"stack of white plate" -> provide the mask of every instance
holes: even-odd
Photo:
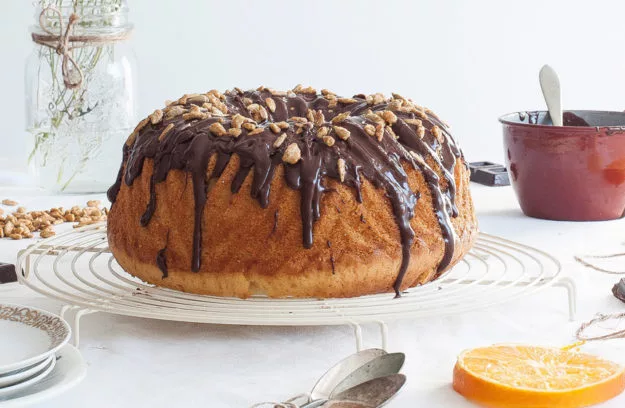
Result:
[[[5,304],[0,304],[0,401],[10,399],[12,395],[27,394],[29,389],[48,377],[54,370],[59,356],[59,352],[67,343],[71,335],[70,326],[61,318],[45,311],[24,306]]]

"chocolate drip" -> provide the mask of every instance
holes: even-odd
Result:
[[[168,276],[168,270],[166,257],[165,253],[167,249],[169,240],[169,230],[167,233],[165,246],[157,252],[156,260],[156,264],[159,269],[162,273],[162,278],[167,278]]]
[[[150,197],[140,225],[148,225],[157,207],[156,185],[165,180],[170,170],[176,169],[191,173],[194,198],[194,218],[192,271],[201,270],[201,252],[203,212],[211,188],[228,165],[233,154],[238,156],[240,165],[231,185],[231,192],[238,193],[249,173],[253,173],[251,195],[265,209],[269,204],[270,189],[277,165],[283,165],[286,185],[301,192],[300,210],[303,228],[303,246],[308,249],[314,245],[314,224],[321,216],[321,198],[327,190],[324,186],[325,177],[336,179],[353,188],[357,202],[363,202],[361,189],[363,177],[377,188],[383,189],[390,201],[399,230],[402,247],[402,262],[394,286],[397,296],[410,261],[410,254],[415,234],[410,225],[420,193],[411,190],[403,165],[411,165],[422,172],[431,194],[434,209],[445,245],[445,251],[438,268],[439,275],[448,266],[453,256],[455,235],[450,218],[456,217],[454,167],[462,154],[449,133],[446,125],[430,112],[406,103],[409,109],[394,109],[397,120],[392,121],[380,140],[365,132],[365,125],[375,126],[379,123],[370,113],[380,113],[398,106],[398,99],[371,104],[359,94],[349,101],[330,104],[330,98],[310,93],[291,93],[287,96],[274,95],[267,89],[243,92],[208,93],[212,103],[227,108],[227,115],[205,113],[196,118],[176,116],[155,124],[149,123],[138,129],[124,149],[124,159],[115,184],[108,190],[109,199],[114,202],[123,181],[129,186],[140,175],[146,158],[153,161],[154,169],[150,181]],[[300,158],[295,164],[283,163],[282,159],[287,147],[294,144],[299,148]],[[233,124],[233,117],[237,114],[254,119],[254,127],[241,129],[240,124]],[[268,98],[273,99],[272,109],[267,108],[263,117],[255,117],[252,106],[265,106]],[[320,127],[326,127],[334,140],[334,145],[327,144],[317,133]],[[186,97],[179,101],[177,107],[200,112],[198,107],[189,102]],[[333,124],[349,131],[349,138],[340,138],[332,129]],[[287,121],[288,129],[269,129],[269,123]],[[352,115],[337,123],[329,123],[332,118],[345,111]],[[157,255],[157,264],[166,265],[163,248]],[[215,164],[211,174],[207,174],[210,159],[215,156]],[[169,123],[174,125],[164,138],[159,137]],[[223,134],[233,128],[239,129],[237,137]],[[278,133],[286,135],[286,140],[277,144]],[[324,118],[312,120],[319,109]],[[417,119],[421,120],[423,128],[418,133]],[[277,212],[272,233],[277,229]],[[334,272],[334,258],[331,254],[332,268]],[[339,170],[339,159],[344,166]],[[437,173],[443,175],[444,184]],[[308,117],[309,122],[299,119]]]

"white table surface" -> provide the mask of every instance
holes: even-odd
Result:
[[[323,372],[338,360],[355,351],[353,332],[349,327],[274,327],[226,326],[159,321],[98,313],[82,318],[80,349],[89,366],[86,379],[75,388],[43,405],[47,407],[247,407],[253,403],[265,400],[277,401],[309,389]],[[590,319],[597,313],[625,312],[625,305],[612,297],[611,288],[620,277],[584,268],[573,260],[573,255],[625,252],[625,220],[588,223],[551,222],[522,216],[510,187],[489,188],[472,185],[481,230],[546,250],[559,258],[567,275],[575,279],[578,290],[578,314],[576,322],[569,322],[565,290],[561,288],[551,288],[491,309],[450,316],[389,323],[389,350],[406,352],[407,356],[404,372],[409,377],[406,385],[390,407],[473,407],[450,388],[452,368],[459,352],[466,348],[505,342],[528,342],[560,346],[574,342],[574,334],[581,322]],[[30,210],[46,209],[52,206],[83,204],[94,196],[75,196],[47,197],[26,189],[19,191],[0,188],[0,198],[16,199]],[[18,285],[0,285],[0,300],[35,306],[58,312],[61,305]],[[625,364],[625,339],[585,345],[584,350],[597,353]],[[28,245],[29,241],[0,240],[0,261],[14,262],[18,250]],[[365,346],[379,346],[378,328],[364,326]],[[601,406],[620,407],[625,406],[625,394]]]

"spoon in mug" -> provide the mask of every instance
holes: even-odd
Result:
[[[539,72],[539,79],[542,91],[552,122],[553,126],[563,126],[563,113],[562,109],[560,84],[558,76],[554,69],[548,65],[544,65]]]

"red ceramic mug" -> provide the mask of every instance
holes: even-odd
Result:
[[[567,111],[564,115],[564,127],[552,127],[549,115],[543,111],[510,113],[499,118],[503,126],[504,145],[506,157],[506,164],[512,184],[523,212],[531,217],[555,220],[586,221],[609,220],[623,217],[625,210],[625,113],[602,111]]]

